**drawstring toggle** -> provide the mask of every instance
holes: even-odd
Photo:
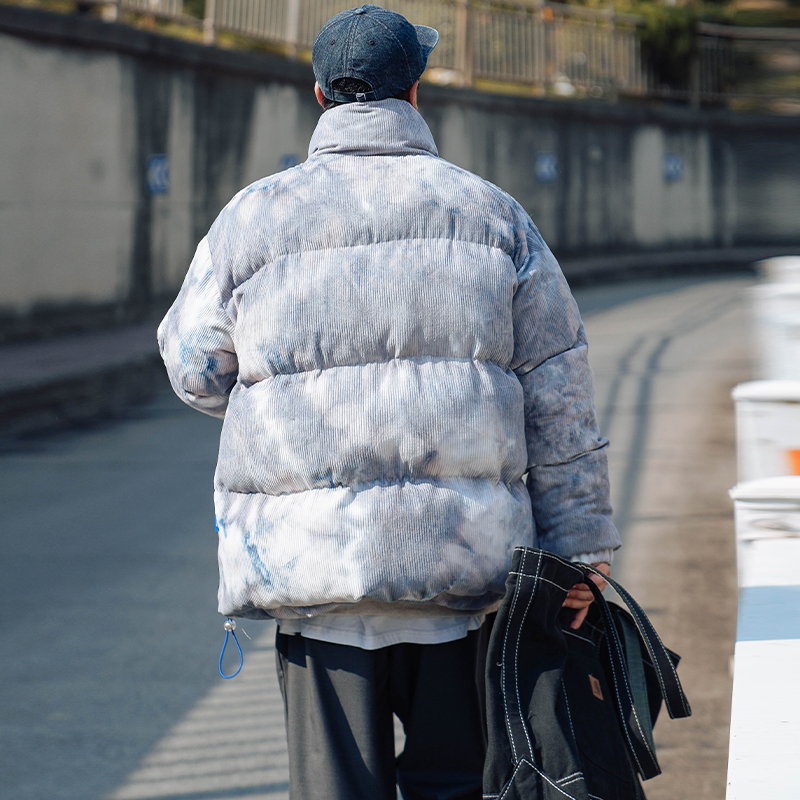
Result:
[[[234,619],[230,618],[226,618],[224,625],[225,632],[225,636],[219,661],[219,672],[222,677],[226,679],[231,679],[237,676],[243,667],[243,653],[235,633],[236,623]],[[229,636],[232,635],[239,654],[239,665],[235,672],[230,675],[226,675],[223,670],[222,664],[224,655],[228,642]]]

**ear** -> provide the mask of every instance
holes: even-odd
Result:
[[[317,101],[322,108],[324,108],[324,103],[325,99],[322,91],[318,83],[315,80],[314,91]]]
[[[418,109],[417,98],[420,83],[418,79],[408,90],[408,102],[412,105],[414,109]]]

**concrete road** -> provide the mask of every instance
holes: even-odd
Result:
[[[0,764],[0,797],[4,800],[229,800],[285,800],[287,775],[281,704],[274,676],[271,623],[244,623],[245,668],[233,682],[222,681],[215,670],[223,631],[216,610],[216,564],[211,485],[220,423],[183,407],[165,387],[156,401],[125,421],[30,442],[0,457],[2,576],[0,583]],[[598,389],[597,402],[603,430],[612,440],[610,455],[616,512],[626,545],[614,569],[649,612],[667,644],[685,656],[680,672],[696,713],[690,721],[659,720],[656,734],[665,775],[646,784],[650,800],[724,798],[730,681],[728,661],[733,648],[736,596],[731,507],[725,491],[735,483],[731,386],[749,377],[748,329],[741,291],[748,279],[724,278],[637,283],[583,291],[577,294],[586,321]]]
[[[730,388],[751,376],[749,317],[743,291],[749,280],[721,279],[646,297],[586,316],[591,361],[597,378],[597,404],[603,431],[612,441],[609,453],[615,516],[621,528],[624,545],[615,564],[615,573],[644,607],[667,646],[684,656],[679,672],[694,711],[691,719],[671,721],[664,713],[657,725],[655,738],[663,774],[644,785],[649,800],[723,800],[725,794],[731,683],[730,665],[735,639],[737,594],[732,506],[726,492],[736,483],[734,422]]]

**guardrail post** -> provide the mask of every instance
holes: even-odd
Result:
[[[216,0],[205,0],[205,13],[203,23],[203,39],[206,44],[214,44],[216,40]]]
[[[555,20],[552,6],[546,5],[542,5],[540,12],[540,17],[543,28],[543,61],[544,69],[542,79],[543,85],[546,92],[551,87],[555,79],[556,70],[554,65],[555,59]]]
[[[287,54],[292,57],[297,57],[299,43],[300,7],[300,0],[286,0],[286,23],[285,38],[287,46]]]
[[[469,0],[457,0],[456,10],[455,41],[455,63],[456,69],[460,74],[460,86],[471,86],[473,79],[473,60]]]

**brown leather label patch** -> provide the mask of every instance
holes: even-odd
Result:
[[[593,695],[600,700],[604,700],[602,692],[601,685],[598,679],[591,675],[589,675],[589,680],[591,687]]]

